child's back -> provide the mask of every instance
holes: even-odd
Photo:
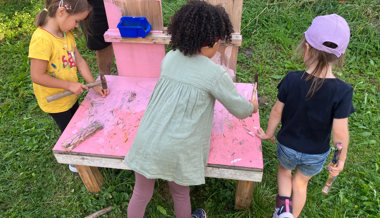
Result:
[[[203,1],[192,1],[184,6],[174,15],[168,28],[168,33],[172,35],[170,44],[173,50],[166,55],[161,66],[161,76],[157,83],[149,102],[132,145],[125,159],[126,164],[135,172],[135,185],[132,197],[128,206],[128,217],[142,217],[153,193],[154,187],[154,182],[157,178],[167,180],[173,197],[176,217],[191,217],[191,206],[189,192],[189,186],[202,184],[205,182],[204,173],[207,162],[209,149],[215,100],[219,100],[232,114],[240,118],[245,118],[257,110],[258,101],[249,102],[240,95],[226,71],[220,66],[214,63],[209,59],[217,52],[221,40],[231,41],[232,25],[223,7],[215,6]],[[201,208],[193,212],[193,217],[206,217],[205,213]]]
[[[353,90],[350,85],[337,78],[326,78],[318,91],[310,98],[305,97],[310,89],[313,80],[306,80],[308,74],[304,71],[294,71],[287,74],[278,86],[279,90],[277,97],[280,101],[284,103],[284,107],[282,115],[282,126],[277,136],[277,138],[280,142],[297,151],[309,154],[319,154],[324,153],[330,150],[330,135],[332,127],[333,118],[344,118],[352,108],[352,94]],[[295,126],[302,126],[302,128],[295,128]]]
[[[162,74],[155,88],[133,143],[126,160],[128,166],[146,176],[159,175],[163,179],[175,182],[182,185],[196,185],[204,183],[204,168],[207,163],[215,101],[216,98],[234,115],[240,118],[244,118],[252,114],[252,104],[238,94],[229,76],[224,69],[203,55],[184,56],[179,50],[168,52],[162,63]]]

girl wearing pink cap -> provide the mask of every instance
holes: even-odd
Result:
[[[350,85],[335,77],[333,70],[334,65],[342,66],[343,56],[348,45],[350,37],[350,29],[345,19],[335,14],[319,16],[314,19],[311,25],[305,33],[304,39],[297,49],[302,52],[303,59],[307,70],[289,72],[282,80],[278,86],[277,101],[273,107],[269,118],[267,131],[258,130],[257,135],[262,139],[268,139],[275,143],[275,132],[280,121],[282,125],[277,135],[278,176],[278,194],[276,198],[276,207],[273,217],[298,217],[302,210],[306,201],[308,181],[322,170],[330,151],[330,144],[331,131],[334,144],[340,142],[344,145],[337,168],[329,165],[329,171],[331,175],[336,176],[342,171],[344,166],[349,142],[348,119],[349,115],[355,111],[352,103],[353,89]]]

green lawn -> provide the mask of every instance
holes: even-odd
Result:
[[[327,169],[311,180],[308,190],[308,199],[301,217],[379,217],[380,209],[379,137],[380,61],[380,0],[354,0],[341,3],[336,0],[327,1],[323,0],[282,1],[244,0],[242,27],[243,43],[238,57],[237,78],[238,82],[252,82],[253,74],[258,72],[260,80],[259,92],[261,104],[261,124],[265,129],[270,110],[276,99],[276,87],[282,77],[290,70],[303,69],[303,65],[293,54],[297,44],[315,16],[330,13],[337,13],[346,18],[351,28],[351,39],[342,72],[336,72],[339,77],[354,87],[354,104],[356,111],[349,119],[351,137],[351,141],[345,169],[337,179],[329,195],[325,196],[320,193],[328,174]],[[83,217],[108,206],[115,208],[104,217],[126,217],[126,210],[133,188],[134,180],[132,172],[110,169],[100,169],[106,182],[100,193],[92,194],[88,193],[78,175],[71,173],[66,165],[58,164],[52,153],[52,148],[59,137],[60,132],[53,120],[39,109],[33,94],[27,55],[30,37],[34,29],[33,20],[38,11],[44,7],[41,0],[0,0],[0,119],[0,217]],[[255,186],[253,205],[247,211],[237,211],[233,210],[236,181],[206,178],[206,185],[192,187],[191,194],[193,208],[202,207],[208,212],[208,217],[270,217],[273,210],[275,196],[277,191],[276,178],[277,162],[275,152],[275,146],[268,142],[263,142],[264,170],[263,181]],[[172,202],[166,183],[158,180],[153,198],[147,209],[147,217],[174,217]],[[167,24],[171,16],[186,0],[163,0],[164,23]],[[97,77],[95,54],[87,49],[83,38],[77,38],[78,46]]]

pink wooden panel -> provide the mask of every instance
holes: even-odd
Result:
[[[263,160],[261,148],[261,141],[255,134],[258,128],[260,128],[259,112],[258,112],[247,118],[242,120],[238,119],[232,115],[218,102],[216,102],[211,141],[210,153],[209,154],[208,164],[224,165],[228,166],[245,167],[263,169]],[[252,94],[252,84],[239,83],[235,83],[238,90],[246,99],[250,99]]]
[[[113,43],[113,47],[115,55],[116,62],[118,70],[118,75],[122,76],[145,77],[153,77],[158,78],[160,75],[160,69],[162,60],[165,55],[165,50],[164,45],[128,43]]]
[[[61,136],[52,150],[56,152],[73,153],[81,153],[104,156],[114,156],[123,157],[127,154],[135,136],[138,127],[156,82],[157,78],[145,78],[110,76],[106,76],[110,91],[110,95],[103,99],[91,90],[85,98],[66,129]],[[212,133],[211,146],[209,158],[209,164],[263,169],[263,164],[260,139],[248,133],[250,131],[255,132],[255,129],[259,127],[259,118],[258,114],[243,120],[239,120],[228,113],[224,107],[217,103],[215,109],[215,114]],[[92,121],[99,121],[104,125],[104,129],[100,130],[80,144],[70,152],[61,146],[63,142],[75,134],[79,132],[81,128],[87,127]],[[252,92],[252,85],[248,84],[236,84],[240,93],[249,99]]]
[[[136,43],[112,43],[115,55],[116,63],[118,71],[118,75],[123,76],[150,77],[159,77],[160,73],[160,66],[161,62],[165,55],[165,49],[164,45],[134,44]],[[105,0],[104,3],[106,11],[107,18],[110,29],[117,29],[117,25],[119,21],[122,16],[122,8],[120,0]]]

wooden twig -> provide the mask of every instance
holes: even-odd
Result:
[[[68,139],[62,144],[62,146],[70,151],[73,149],[80,143],[89,137],[93,134],[98,130],[103,129],[103,125],[99,122],[97,121],[93,121],[88,127],[84,128],[81,129],[80,132],[79,132]]]
[[[85,217],[86,218],[95,218],[100,216],[112,210],[113,209],[112,206],[108,206],[110,207],[105,208],[94,213],[90,215]]]

